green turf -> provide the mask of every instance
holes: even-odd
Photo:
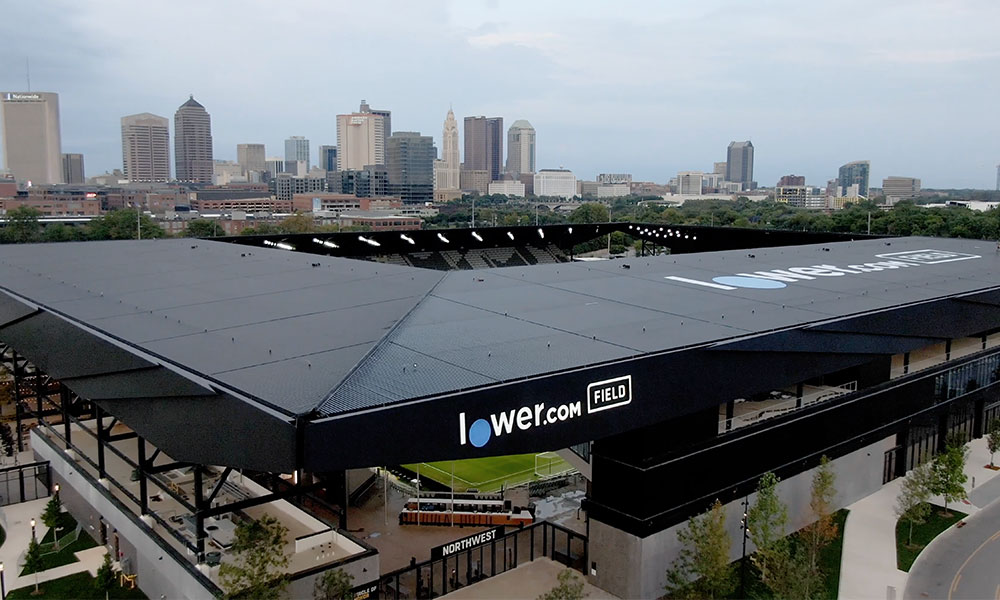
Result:
[[[539,479],[535,474],[535,454],[515,455],[419,464],[420,476],[432,479],[446,486],[451,486],[453,467],[454,473],[455,491],[461,492],[471,488],[484,492],[497,492],[503,487],[511,487]],[[553,475],[566,471],[571,468],[561,457],[539,458],[539,471],[547,475],[550,470]],[[410,471],[417,472],[418,464],[401,465]]]
[[[897,565],[899,569],[908,572],[917,557],[926,545],[930,543],[936,536],[947,529],[952,525],[964,518],[966,514],[952,509],[948,509],[952,516],[948,517],[941,517],[942,507],[932,505],[931,514],[923,524],[917,524],[913,525],[912,546],[906,544],[909,533],[909,522],[901,519],[897,521],[896,532]]]
[[[94,579],[88,572],[82,572],[39,584],[40,595],[32,595],[34,585],[19,588],[8,593],[7,598],[14,599],[63,599],[104,600],[105,594],[94,588]],[[110,591],[108,595],[110,599],[145,599],[148,597],[138,589],[131,590],[115,586]]]
[[[84,531],[81,531],[78,538],[68,543],[64,543],[62,536],[66,536],[66,541],[73,539],[69,535],[75,530],[77,523],[69,513],[61,513],[59,526],[60,530],[60,549],[56,551],[52,543],[51,529],[42,540],[42,557],[45,570],[77,562],[75,553],[93,547],[97,545],[91,536]],[[22,569],[21,576],[29,574],[28,569]]]

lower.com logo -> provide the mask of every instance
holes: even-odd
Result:
[[[476,420],[467,428],[466,412],[459,413],[459,436],[461,445],[470,444],[475,447],[480,448],[486,445],[492,437],[510,434],[516,428],[523,431],[536,427],[562,422],[580,416],[582,412],[582,402],[576,402],[547,407],[543,402],[489,415],[489,419],[480,418]]]

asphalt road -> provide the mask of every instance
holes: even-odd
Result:
[[[957,600],[1000,600],[1000,498],[967,520],[967,524],[961,529],[953,528],[939,536],[922,552],[911,569],[903,595],[906,600],[940,599]]]

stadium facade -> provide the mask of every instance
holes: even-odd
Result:
[[[796,527],[806,523],[809,473],[825,454],[838,474],[838,505],[861,498],[930,456],[953,430],[977,437],[1000,408],[1000,256],[988,242],[924,238],[858,239],[837,235],[618,223],[535,227],[268,236],[217,241],[193,240],[6,246],[0,264],[0,341],[18,378],[17,420],[33,424],[32,449],[51,466],[79,513],[113,521],[148,593],[196,598],[213,589],[213,562],[227,558],[206,546],[226,541],[223,515],[279,505],[297,525],[292,584],[306,586],[324,569],[338,566],[356,574],[355,584],[373,583],[378,554],[345,532],[351,468],[573,448],[573,459],[588,476],[588,544],[581,556],[566,557],[597,585],[621,597],[660,597],[668,564],[677,553],[676,529],[716,499],[726,504],[735,537],[744,502],[764,471],[777,472]],[[574,246],[617,230],[672,254],[597,262],[566,262]],[[338,529],[301,513],[297,499],[307,496],[325,502],[340,519]],[[176,574],[154,572],[165,554]]]

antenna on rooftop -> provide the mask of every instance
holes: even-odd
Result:
[[[31,91],[30,76],[30,59],[26,56],[26,73],[27,91],[29,92]]]

